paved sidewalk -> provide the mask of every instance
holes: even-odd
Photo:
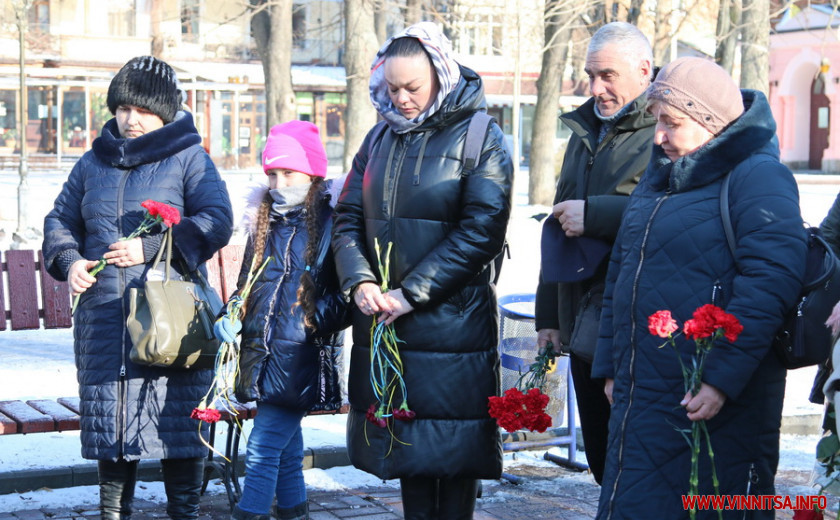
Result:
[[[515,485],[507,481],[483,481],[483,496],[477,502],[474,520],[524,520],[528,519],[565,520],[590,519],[595,517],[599,489],[590,476],[559,467],[524,467],[513,468],[510,472],[522,478],[521,484]],[[398,489],[390,486],[380,486],[338,491],[308,490],[311,520],[361,519],[372,520],[398,520],[403,518],[401,499]],[[0,512],[0,520],[56,520],[77,519],[100,520],[96,506],[75,507],[70,503],[64,509],[24,510],[12,512]],[[227,497],[223,493],[202,497],[200,520],[229,520]],[[777,479],[777,493],[784,495],[800,491],[807,484],[808,472],[781,472]],[[135,504],[134,520],[166,518],[165,505],[139,499]],[[776,519],[792,519],[792,511],[778,511]],[[837,502],[833,497],[829,505],[836,510]],[[825,518],[835,518],[832,514]]]

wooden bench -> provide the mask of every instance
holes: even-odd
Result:
[[[7,250],[0,259],[0,331],[72,328],[71,301],[68,284],[54,279],[45,269],[42,252],[29,250]],[[55,399],[17,400],[3,400],[0,395],[0,435],[71,431],[80,429],[79,400],[78,396]],[[223,459],[215,458],[213,449],[209,452],[204,483],[204,488],[214,472],[218,472],[226,489],[232,509],[241,493],[238,481],[238,460],[241,431],[239,426],[257,415],[255,403],[234,403],[235,414],[222,410],[222,419],[228,426]],[[209,282],[219,293],[224,302],[235,292],[244,252],[244,245],[229,245],[218,252],[206,264]],[[216,424],[210,424],[209,444],[213,446],[215,441]],[[346,404],[339,410],[323,411],[316,414],[347,413],[349,408]]]

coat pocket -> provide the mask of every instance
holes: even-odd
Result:
[[[604,288],[604,284],[597,284],[588,291],[581,299],[575,318],[569,346],[571,352],[588,363],[593,363],[596,345],[598,340],[599,326]]]

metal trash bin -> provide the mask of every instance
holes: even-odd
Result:
[[[537,355],[537,333],[535,329],[535,294],[511,294],[499,297],[500,329],[500,347],[502,392],[515,386],[520,376],[529,370]],[[560,427],[566,423],[565,411],[568,379],[568,356],[557,356],[554,370],[546,375],[546,384],[542,391],[550,398],[546,411],[552,418],[552,428]]]

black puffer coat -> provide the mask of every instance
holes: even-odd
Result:
[[[366,421],[365,413],[375,400],[369,379],[371,319],[355,309],[349,387],[348,449],[352,464],[384,479],[415,476],[438,477],[499,478],[501,472],[502,454],[498,426],[488,414],[487,397],[499,394],[498,317],[496,298],[489,265],[502,249],[511,206],[512,165],[499,126],[492,124],[485,139],[479,164],[470,174],[462,174],[462,151],[471,114],[485,108],[481,79],[471,70],[461,67],[462,79],[445,99],[440,109],[420,126],[402,135],[377,126],[366,138],[356,156],[337,208],[333,243],[341,287],[349,293],[361,282],[379,280],[373,240],[377,238],[384,251],[391,241],[390,286],[401,289],[415,310],[397,319],[394,324],[399,338],[409,405],[417,414],[414,422],[396,422],[393,433],[402,443],[393,441],[387,429],[381,429]]]
[[[690,450],[685,438],[674,428],[691,428],[680,402],[685,394],[681,369],[674,351],[648,331],[648,316],[660,310],[669,310],[681,326],[700,305],[714,303],[735,316],[745,328],[734,344],[724,339],[717,340],[707,359],[702,381],[722,391],[727,398],[720,412],[706,423],[711,434],[721,495],[774,494],[774,477],[778,461],[780,424],[786,372],[769,346],[786,310],[793,304],[802,283],[806,246],[795,181],[790,171],[779,162],[774,122],[766,98],[756,91],[744,91],[745,113],[725,131],[694,152],[672,162],[655,145],[650,165],[632,194],[611,257],[593,376],[614,379],[607,458],[598,514],[599,519],[689,518],[680,498],[689,488]],[[727,246],[720,211],[721,181],[730,170],[730,215],[735,233],[737,265]],[[713,495],[705,446],[700,454],[700,495]],[[694,351],[694,343],[679,335],[675,341],[686,364]],[[743,518],[744,512],[724,511],[724,518]],[[702,511],[698,517],[716,518],[715,511]],[[773,516],[773,511],[754,511],[749,514]]]
[[[149,198],[178,208],[183,218],[173,229],[175,253],[191,270],[199,267],[227,242],[232,232],[232,212],[227,190],[209,156],[203,151],[190,114],[181,111],[175,121],[136,139],[121,139],[114,118],[108,122],[91,148],[74,167],[45,222],[44,253],[46,265],[52,275],[62,280],[67,277],[55,261],[59,253],[74,249],[85,258],[95,260],[108,251],[108,245],[131,233],[139,225],[146,211],[139,204]],[[131,343],[125,327],[129,288],[141,286],[153,258],[147,258],[147,263],[123,269],[110,265],[97,275],[97,282],[83,294],[74,317],[75,353],[81,403],[82,457],[101,460],[200,457],[207,453],[198,436],[198,423],[189,416],[209,387],[212,375],[210,370],[174,371],[137,365],[128,360]]]
[[[243,325],[236,396],[240,402],[259,401],[298,410],[335,409],[341,406],[342,398],[338,375],[341,365],[343,338],[342,329],[347,326],[347,302],[339,289],[329,242],[332,226],[330,205],[326,205],[322,215],[322,262],[311,268],[320,295],[316,302],[315,333],[304,326],[302,309],[296,302],[300,279],[305,269],[304,254],[309,237],[303,205],[283,216],[272,216],[264,257],[271,257],[262,274],[254,283],[248,302],[248,309]],[[244,288],[253,258],[253,237],[250,235],[239,279],[240,290]]]

